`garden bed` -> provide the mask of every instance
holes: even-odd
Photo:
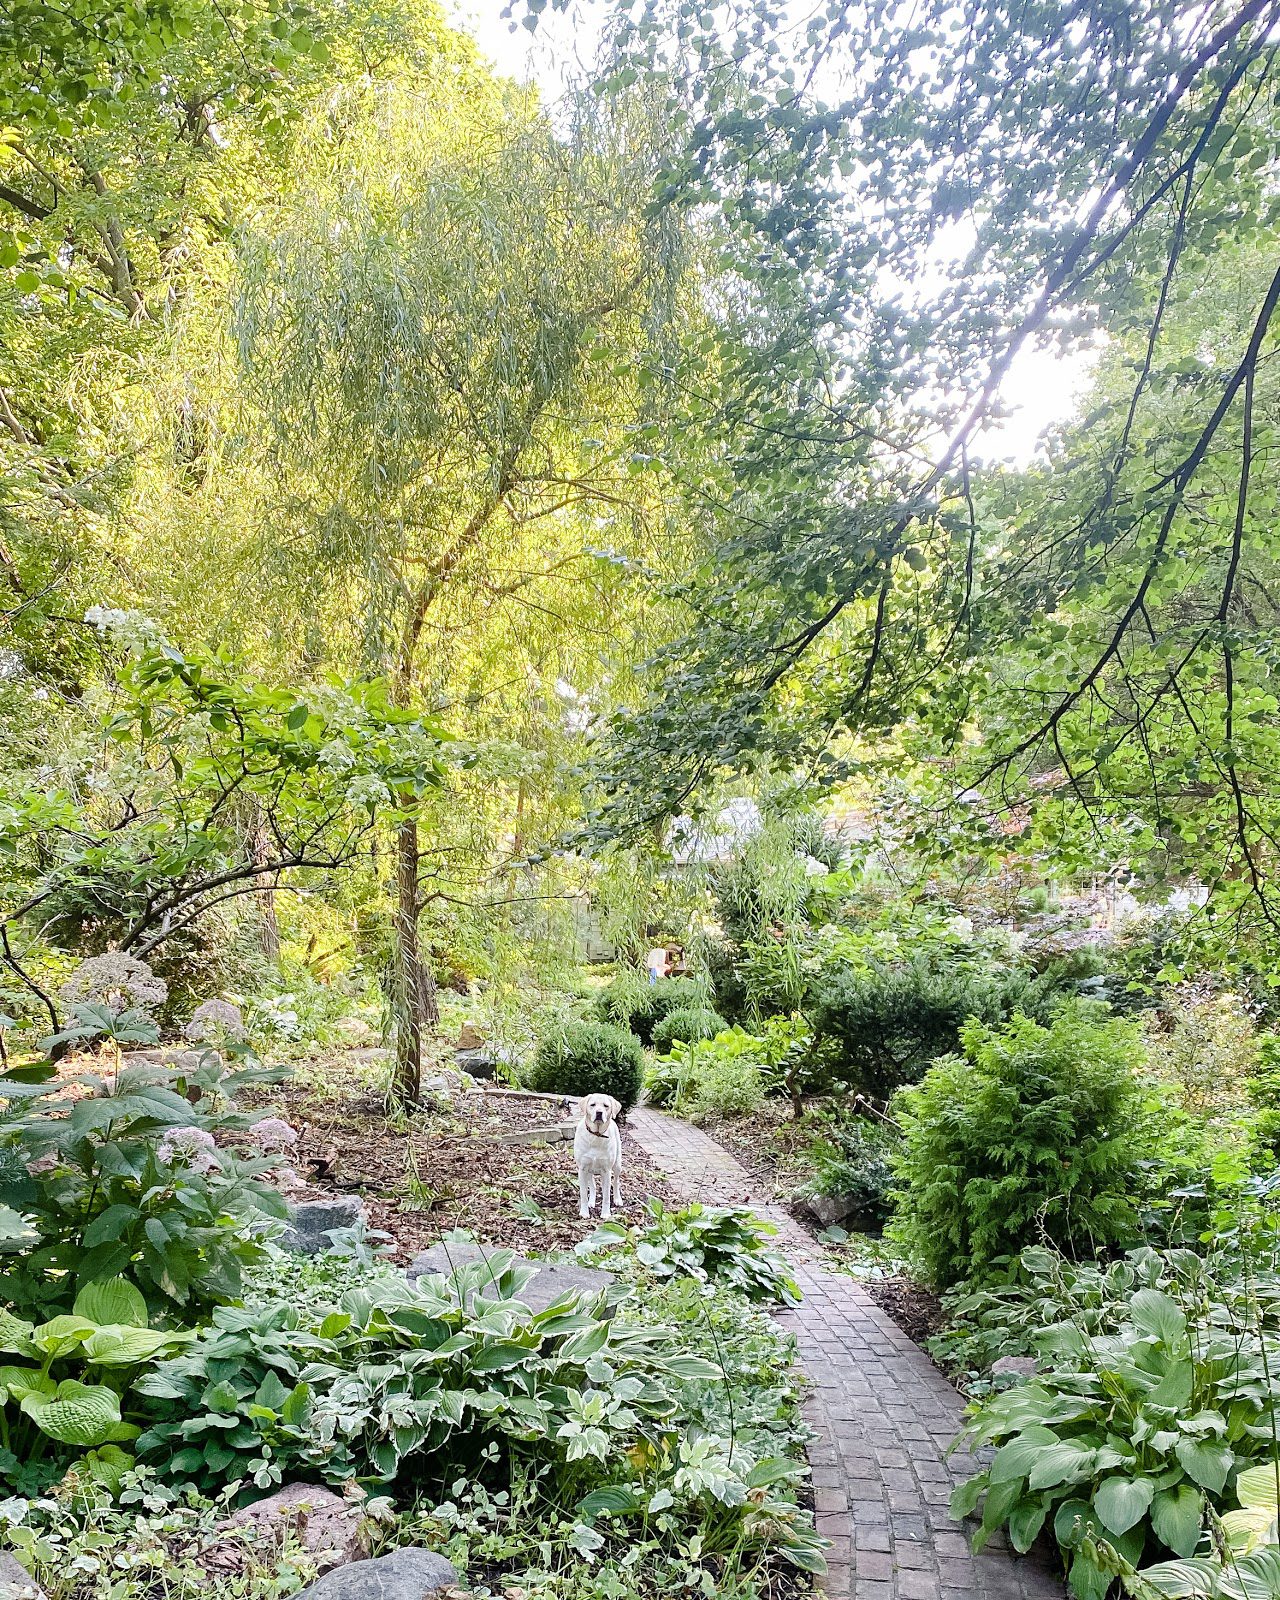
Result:
[[[390,1235],[396,1261],[407,1261],[454,1228],[465,1228],[488,1242],[535,1254],[571,1249],[597,1225],[577,1216],[578,1184],[571,1140],[548,1143],[503,1143],[505,1137],[554,1128],[568,1119],[547,1099],[473,1090],[450,1095],[447,1108],[389,1120],[380,1097],[364,1091],[344,1091],[342,1057],[325,1064],[320,1085],[285,1084],[271,1091],[271,1106],[302,1132],[297,1154],[298,1172],[311,1180],[299,1198],[320,1198],[339,1193],[355,1194],[365,1202],[373,1227]],[[679,1205],[679,1197],[624,1128],[624,1192],[629,1213],[648,1196]]]

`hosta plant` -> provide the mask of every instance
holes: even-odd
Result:
[[[634,1228],[616,1221],[606,1222],[576,1248],[585,1257],[618,1248],[632,1248],[638,1261],[660,1279],[682,1275],[732,1288],[750,1300],[798,1304],[801,1295],[783,1257],[770,1244],[779,1231],[776,1225],[744,1207],[714,1207],[695,1202],[673,1211],[654,1198],[644,1202],[645,1222]]]
[[[997,1446],[990,1464],[953,1494],[952,1513],[965,1517],[982,1501],[979,1544],[1004,1525],[1015,1548],[1025,1551],[1046,1525],[1064,1551],[1072,1590],[1083,1600],[1103,1600],[1113,1577],[1099,1557],[1099,1541],[1106,1541],[1130,1567],[1159,1556],[1192,1557],[1198,1545],[1207,1508],[1225,1500],[1242,1468],[1274,1449],[1280,1352],[1267,1348],[1225,1308],[1192,1326],[1180,1302],[1160,1289],[1143,1288],[1132,1294],[1126,1318],[1115,1333],[1091,1334],[1066,1322],[1045,1329],[1036,1342],[1041,1359],[1054,1361],[1055,1369],[972,1407],[965,1435],[972,1443]]]
[[[136,1437],[139,1429],[122,1416],[122,1401],[138,1368],[175,1351],[189,1335],[149,1328],[146,1299],[123,1278],[87,1284],[76,1297],[72,1310],[37,1324],[0,1310],[0,1351],[7,1358],[0,1368],[0,1476],[22,1489],[61,1475],[71,1455],[87,1452],[82,1465],[92,1479],[111,1488],[133,1463],[133,1457],[120,1447]]]
[[[1212,1518],[1212,1528],[1202,1541],[1202,1553],[1192,1557],[1162,1562],[1138,1571],[1106,1541],[1098,1542],[1098,1565],[1120,1577],[1127,1592],[1138,1600],[1270,1600],[1280,1592],[1280,1460],[1274,1459],[1239,1472],[1234,1490],[1238,1508]]]
[[[139,1283],[152,1309],[200,1307],[236,1296],[243,1267],[261,1257],[263,1239],[286,1210],[269,1178],[277,1158],[242,1154],[257,1118],[235,1110],[235,1094],[246,1084],[272,1075],[250,1067],[229,1068],[217,1051],[167,1065],[147,1060],[107,1073],[56,1074],[53,1066],[17,1069],[0,1077],[0,1204],[24,1220],[5,1278],[5,1295],[21,1310],[65,1310],[79,1287],[101,1278],[124,1275]]]
[[[573,1295],[536,1314],[519,1299],[533,1272],[505,1251],[412,1286],[389,1274],[344,1294],[335,1305],[264,1298],[242,1308],[222,1308],[191,1346],[147,1375],[140,1385],[155,1418],[137,1442],[138,1455],[168,1478],[210,1491],[235,1481],[268,1489],[288,1475],[343,1485],[354,1479],[436,1499],[453,1481],[536,1471],[546,1507],[571,1510],[585,1530],[599,1517],[697,1519],[725,1549],[767,1544],[810,1571],[821,1567],[820,1545],[797,1509],[793,1491],[800,1469],[768,1429],[747,1417],[736,1439],[721,1439],[692,1421],[727,1380],[723,1369],[651,1319],[636,1323]]]

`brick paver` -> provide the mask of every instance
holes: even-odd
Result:
[[[684,1194],[715,1204],[746,1204],[779,1226],[779,1242],[793,1263],[804,1302],[776,1315],[796,1335],[811,1393],[804,1410],[814,1435],[808,1447],[818,1531],[831,1542],[824,1588],[833,1600],[1061,1600],[1064,1590],[1055,1559],[1047,1549],[1017,1558],[1000,1538],[974,1556],[966,1532],[949,1517],[948,1500],[953,1485],[976,1470],[968,1452],[945,1454],[960,1425],[963,1403],[957,1391],[853,1278],[823,1269],[819,1248],[791,1216],[755,1194],[749,1173],[722,1146],[701,1131],[643,1106],[630,1113],[627,1131]]]

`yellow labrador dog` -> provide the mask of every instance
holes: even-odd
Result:
[[[600,1218],[605,1221],[611,1218],[612,1203],[621,1204],[620,1179],[622,1168],[621,1139],[615,1120],[622,1108],[615,1098],[602,1094],[591,1094],[580,1101],[580,1117],[574,1137],[574,1150],[579,1176],[580,1196],[579,1215],[586,1219],[595,1205],[597,1184],[601,1187]]]

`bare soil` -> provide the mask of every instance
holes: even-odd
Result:
[[[396,1261],[406,1262],[452,1229],[467,1229],[482,1241],[538,1255],[571,1248],[594,1230],[597,1220],[584,1221],[577,1216],[578,1184],[571,1142],[506,1144],[498,1142],[503,1133],[552,1127],[571,1119],[556,1102],[474,1090],[451,1093],[444,1109],[425,1109],[408,1117],[389,1118],[378,1095],[335,1087],[327,1092],[286,1083],[271,1091],[270,1106],[301,1132],[295,1165],[308,1184],[297,1198],[316,1199],[346,1192],[364,1200],[373,1227],[390,1235]],[[634,1141],[628,1140],[624,1124],[623,1219],[636,1213],[645,1197],[678,1204],[679,1198]],[[338,1061],[328,1083],[341,1085],[344,1074]]]

